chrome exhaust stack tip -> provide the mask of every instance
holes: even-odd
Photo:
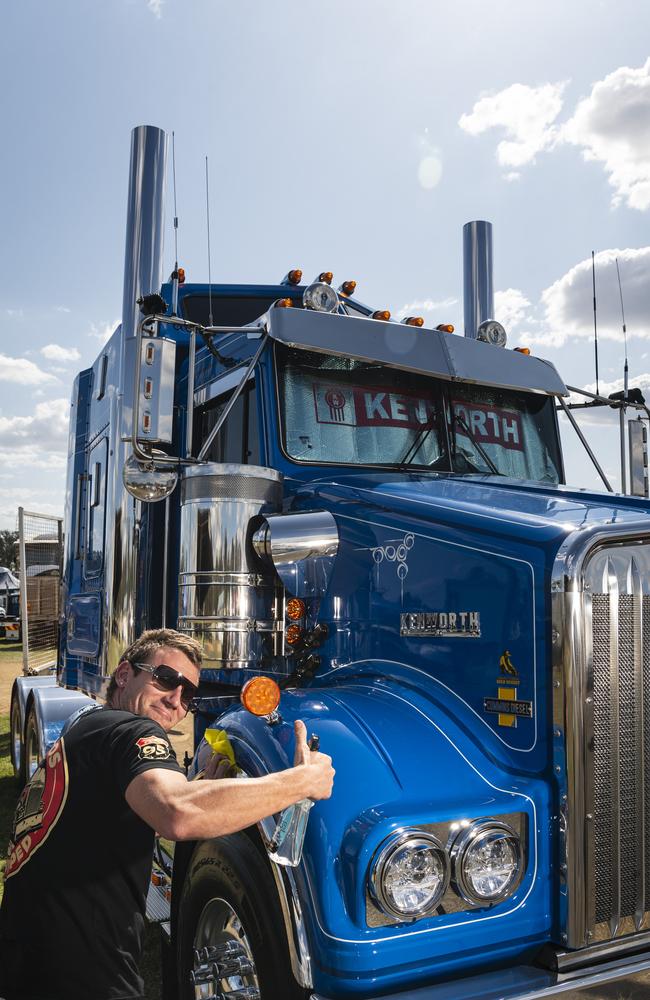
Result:
[[[464,291],[464,335],[477,340],[479,328],[488,320],[494,320],[492,224],[486,221],[473,221],[465,224],[463,228],[463,269]]]

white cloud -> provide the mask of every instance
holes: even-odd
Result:
[[[59,306],[55,307],[55,312],[58,312],[67,314],[71,313],[71,309],[65,306]]]
[[[99,341],[101,345],[105,344],[110,338],[120,322],[119,318],[111,322],[97,325],[97,324],[92,323],[88,335],[91,338]]]
[[[70,407],[67,399],[57,399],[38,403],[32,416],[0,417],[0,454],[17,450],[43,451],[43,458],[49,466],[50,453],[66,453]]]
[[[16,309],[8,308],[4,310],[8,317],[16,319],[24,319],[24,310],[21,308]]]
[[[40,353],[48,360],[62,363],[67,362],[78,361],[81,356],[79,352],[76,348],[68,348],[55,344],[49,344],[41,348]]]
[[[458,301],[456,298],[450,297],[442,300],[433,300],[429,299],[421,300],[415,300],[402,306],[398,311],[398,315],[419,315],[423,313],[428,313],[439,312],[442,310],[447,310],[457,305]]]
[[[58,381],[53,374],[44,371],[32,362],[24,358],[13,358],[0,353],[0,381],[4,381],[24,385],[39,385],[44,383]]]
[[[516,168],[535,161],[536,154],[553,146],[558,134],[558,128],[554,124],[562,108],[566,81],[533,87],[517,83],[495,94],[483,96],[475,103],[471,113],[462,115],[459,121],[460,127],[470,135],[478,135],[494,128],[504,128],[507,137],[497,145],[497,160],[501,166]],[[517,173],[510,172],[507,176],[511,180],[516,179]]]
[[[157,19],[160,19],[162,15],[162,8],[164,0],[147,0],[147,5],[148,9],[152,12]]]
[[[628,337],[650,338],[650,246],[637,249],[611,249],[595,254],[598,339],[618,341],[623,340],[620,300],[616,270],[616,261],[618,257]],[[527,338],[533,343],[560,346],[569,338],[593,338],[593,311],[592,262],[589,258],[577,264],[542,293],[541,302],[543,317],[539,320],[543,329]]]
[[[494,297],[495,302],[494,317],[505,327],[507,334],[516,329],[526,317],[531,304],[528,298],[518,289],[509,288],[502,291],[496,291]]]
[[[624,201],[632,208],[644,210],[650,207],[650,57],[641,68],[620,67],[600,81],[595,83],[589,96],[579,102],[572,117],[562,128],[562,138],[566,141],[582,147],[585,160],[602,162],[614,191],[613,202],[615,206]]]

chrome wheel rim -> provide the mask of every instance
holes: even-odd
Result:
[[[231,905],[224,899],[217,897],[212,899],[204,906],[197,923],[193,945],[193,967],[191,977],[195,990],[195,1000],[212,997],[227,998],[232,994],[250,1000],[260,1000],[258,976],[251,946],[240,918]]]
[[[19,774],[21,763],[22,737],[20,723],[20,709],[15,701],[11,713],[11,735],[12,761],[15,772]]]
[[[32,778],[39,765],[39,755],[37,735],[32,727],[28,727],[27,738],[25,749],[26,774],[28,782]]]

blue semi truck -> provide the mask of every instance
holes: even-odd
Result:
[[[646,499],[567,487],[556,414],[569,392],[552,364],[505,346],[502,328],[492,321],[489,227],[478,222],[466,226],[466,336],[424,327],[416,316],[399,323],[359,302],[351,282],[335,289],[327,272],[309,285],[294,271],[277,285],[190,285],[176,266],[168,283],[161,282],[166,136],[144,126],[133,132],[122,322],[91,368],[78,373],[73,389],[67,479],[62,614],[57,675],[19,678],[12,694],[12,750],[16,772],[27,779],[73,712],[102,697],[123,649],[145,628],[167,625],[189,632],[203,642],[204,662],[195,718],[196,773],[207,726],[226,730],[243,774],[258,775],[288,766],[292,755],[292,722],[302,717],[333,758],[337,773],[333,797],[311,809],[301,862],[292,868],[268,859],[275,820],[215,842],[159,846],[149,905],[167,932],[166,995],[242,999],[545,997],[650,968],[650,503]],[[274,678],[282,692],[278,711],[253,716],[240,702],[242,685],[259,676]]]

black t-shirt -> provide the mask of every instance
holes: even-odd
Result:
[[[12,1000],[25,996],[48,1000],[130,1000],[143,996],[143,982],[137,969],[142,947],[146,897],[151,869],[154,832],[127,804],[124,793],[134,777],[154,767],[181,771],[165,731],[154,721],[123,711],[104,709],[87,713],[54,745],[19,798],[7,860],[4,897],[0,913],[0,996]]]

